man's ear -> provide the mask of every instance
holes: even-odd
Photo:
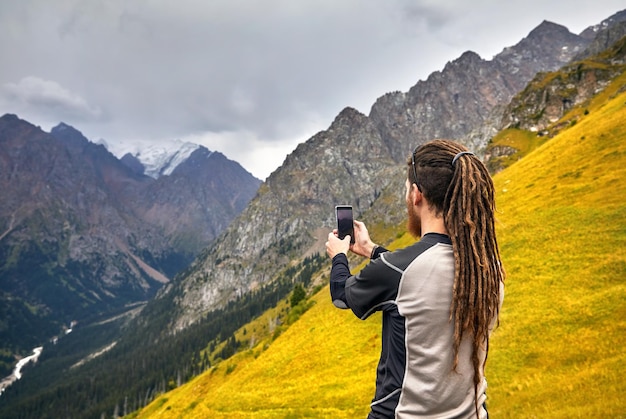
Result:
[[[412,201],[413,205],[417,206],[421,202],[423,198],[423,194],[415,183],[414,182],[411,186],[411,192],[410,197]]]

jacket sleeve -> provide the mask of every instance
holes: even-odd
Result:
[[[345,254],[339,254],[334,257],[332,263],[330,286],[331,296],[334,306],[344,309],[350,308],[360,318],[365,319],[372,313],[381,309],[385,303],[395,299],[401,274],[391,269],[380,255],[388,251],[383,248],[379,248],[375,251],[373,260],[356,276],[351,276],[347,258]]]
[[[351,308],[355,315],[364,320],[376,311],[384,310],[390,303],[394,303],[398,293],[398,289],[403,272],[395,267],[387,259],[387,255],[393,255],[393,253],[384,253],[379,257],[374,259],[366,266],[356,276],[352,276],[347,279],[345,285],[345,295],[347,306]]]
[[[347,257],[344,253],[338,253],[332,260],[332,264],[330,280],[330,289],[332,301],[335,306],[341,309],[347,309],[348,307],[345,295],[345,287],[346,281],[351,275],[348,262]]]

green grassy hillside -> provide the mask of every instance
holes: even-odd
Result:
[[[589,111],[572,126],[530,153],[495,177],[499,212],[499,239],[507,272],[506,293],[500,326],[493,334],[487,369],[489,412],[495,418],[520,417],[562,418],[581,417],[626,417],[626,382],[622,373],[625,369],[626,305],[626,92],[588,106]],[[142,418],[206,418],[286,418],[319,417],[346,418],[365,417],[374,388],[375,367],[379,351],[380,317],[375,316],[364,322],[356,319],[349,311],[336,310],[331,304],[326,287],[310,299],[315,304],[279,336],[267,336],[250,349],[225,361],[186,384],[160,397],[142,411],[133,415]],[[407,245],[404,235],[395,245]]]
[[[495,417],[626,417],[626,382],[623,377],[626,354],[623,349],[626,337],[626,94],[622,93],[603,105],[592,104],[591,111],[573,126],[498,175],[496,181],[499,194],[500,222],[500,237],[508,274],[505,303],[501,319],[502,326],[494,335],[488,368],[490,405]]]

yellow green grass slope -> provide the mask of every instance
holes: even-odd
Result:
[[[504,309],[501,318],[502,326],[494,335],[488,368],[490,405],[495,417],[626,417],[626,381],[623,377],[626,363],[626,300],[626,94],[622,93],[602,106],[594,107],[591,113],[576,124],[497,176],[500,214],[500,237],[508,274]]]
[[[626,366],[626,162],[626,92],[594,108],[574,126],[563,132],[496,176],[499,217],[499,239],[507,271],[506,294],[500,326],[493,335],[487,368],[489,410],[492,417],[564,418],[581,417],[626,417]],[[375,370],[379,348],[380,317],[375,316],[364,322],[355,319],[351,313],[333,308],[326,289],[312,297],[316,304],[275,340],[260,342],[257,346],[226,361],[188,383],[160,397],[136,416],[143,418],[302,418],[344,418],[365,417],[372,394]]]

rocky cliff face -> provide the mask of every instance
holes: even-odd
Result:
[[[72,127],[61,123],[48,134],[14,115],[0,117],[0,188],[2,195],[0,206],[0,284],[3,309],[0,313],[0,335],[3,344],[19,347],[32,347],[60,330],[60,325],[148,298],[195,257],[199,251],[218,235],[255,194],[260,182],[238,165],[219,154],[201,148],[171,174],[156,180],[132,171],[102,146],[91,143]]]
[[[537,133],[537,135],[551,137],[565,127],[576,123],[579,118],[584,117],[584,113],[568,113],[573,107],[582,105],[601,92],[616,78],[624,73],[625,63],[624,55],[626,38],[626,10],[617,13],[599,24],[588,28],[582,32],[581,36],[589,41],[588,45],[574,56],[571,62],[555,71],[538,73],[511,101],[502,112],[498,130],[514,128]],[[513,161],[510,157],[521,151],[511,146],[490,142],[485,154],[486,163],[494,171],[500,170]]]
[[[457,59],[447,64],[441,72],[434,72],[424,81],[420,81],[406,93],[397,92],[387,94],[378,99],[371,109],[370,115],[395,161],[403,161],[416,146],[434,138],[446,138],[461,141],[477,152],[482,152],[490,138],[496,133],[503,108],[511,99],[537,72],[555,70],[568,62],[590,42],[586,39],[570,33],[565,27],[549,22],[544,22],[515,46],[506,48],[491,61],[484,60],[472,52],[467,52]]]
[[[504,111],[500,129],[513,127],[535,132],[541,135],[550,135],[551,131],[558,131],[559,126],[551,126],[556,122],[560,120],[572,107],[584,103],[600,92],[616,77],[624,73],[626,58],[626,37],[624,37],[609,49],[595,56],[565,66],[558,71],[547,74],[541,74],[531,81],[523,91],[516,95]],[[564,123],[575,123],[575,119]]]
[[[626,9],[618,12],[596,25],[591,26],[586,29],[579,35],[591,41],[590,45],[587,48],[581,55],[575,57],[575,61],[584,58],[585,56],[596,55],[612,45],[625,35],[623,32],[624,28],[623,25],[626,20]]]
[[[196,262],[185,279],[172,287],[172,291],[181,297],[176,301],[184,315],[176,320],[176,327],[184,327],[215,307],[270,280],[283,267],[301,255],[322,251],[327,233],[334,225],[334,204],[351,202],[357,215],[369,208],[389,181],[388,170],[393,164],[376,128],[366,116],[351,108],[346,108],[336,118],[328,130],[318,133],[288,156],[281,168],[271,174],[257,196],[220,238]]]

